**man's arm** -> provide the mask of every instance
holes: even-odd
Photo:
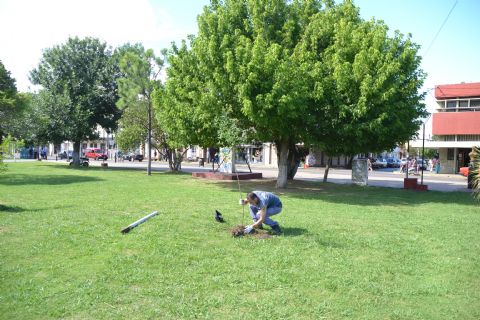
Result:
[[[259,215],[260,217],[255,224],[252,225],[253,228],[257,228],[261,226],[265,220],[266,214],[266,206],[259,211]]]

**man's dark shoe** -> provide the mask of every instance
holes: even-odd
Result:
[[[276,235],[280,235],[282,232],[282,231],[279,225],[273,225],[275,226],[271,226],[271,228],[274,234],[275,233]]]

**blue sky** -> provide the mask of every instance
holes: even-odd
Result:
[[[210,0],[41,0],[0,0],[0,58],[7,68],[17,80],[17,84],[20,90],[25,91],[29,89],[28,72],[38,65],[43,49],[63,42],[71,35],[98,37],[113,46],[128,42],[139,42],[158,51],[174,41],[179,41],[187,35],[197,32],[196,17]],[[480,0],[355,0],[355,4],[360,7],[362,18],[367,19],[373,18],[384,21],[392,30],[399,29],[403,34],[411,33],[415,42],[421,45],[420,55],[424,56],[422,67],[428,74],[424,88],[432,88],[437,84],[468,82],[480,82],[480,27],[477,22],[480,18]],[[431,43],[452,7],[456,3],[455,7],[446,23],[428,52],[425,51]],[[434,108],[433,91],[426,102],[430,109]]]

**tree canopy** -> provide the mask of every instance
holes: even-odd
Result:
[[[144,112],[146,121],[147,160],[148,158],[147,174],[151,176],[151,157],[153,121],[155,121],[153,113],[153,95],[155,90],[161,88],[160,75],[164,62],[161,58],[156,57],[152,49],[145,50],[141,45],[138,44],[133,46],[125,45],[120,58],[120,69],[123,74],[118,80],[120,100],[116,103],[120,108],[137,109],[128,113],[130,117],[137,113],[141,118],[141,113]],[[130,131],[139,129],[138,122],[129,122],[123,121],[123,126],[122,130]]]
[[[39,106],[44,106],[50,112],[43,128],[49,140],[69,140],[74,142],[74,162],[78,164],[80,144],[82,140],[96,138],[96,132],[98,125],[107,130],[114,130],[121,112],[115,105],[118,98],[116,79],[119,75],[118,65],[114,63],[111,51],[106,44],[94,38],[88,38],[80,39],[76,37],[68,39],[66,43],[45,50],[40,63],[30,74],[32,83],[42,86],[39,98]]]
[[[420,90],[425,76],[420,67],[421,60],[417,53],[419,47],[411,41],[411,36],[405,37],[396,30],[392,37],[388,37],[388,28],[383,22],[373,21],[362,21],[359,17],[358,9],[347,2],[335,10],[326,12],[322,20],[335,21],[327,32],[335,35],[319,54],[319,50],[312,50],[323,36],[325,24],[312,23],[308,32],[310,36],[302,48],[306,56],[310,51],[312,61],[322,61],[321,65],[316,68],[315,83],[320,90],[314,93],[327,109],[325,113],[326,121],[316,134],[316,138],[324,150],[331,155],[354,155],[359,153],[384,151],[409,140],[417,131],[421,123],[421,117],[426,115],[425,107],[422,102],[424,95]],[[334,89],[326,91],[325,87]]]
[[[296,143],[319,144],[329,153],[353,154],[373,150],[380,150],[406,140],[417,130],[417,119],[423,115],[422,95],[418,91],[423,82],[424,74],[419,68],[418,46],[398,32],[389,37],[386,24],[374,20],[364,21],[351,1],[336,4],[332,1],[282,0],[211,1],[198,18],[199,32],[178,48],[174,46],[169,59],[168,79],[166,87],[168,102],[164,107],[179,123],[195,129],[197,141],[220,141],[217,123],[226,118],[236,126],[248,132],[248,138],[274,142],[277,148],[279,171],[277,187],[285,187],[290,169],[297,164]]]
[[[0,59],[0,137],[0,143],[2,143],[3,138],[10,134],[16,137],[18,134],[18,130],[20,125],[19,120],[22,116],[28,101],[27,95],[18,92],[16,87],[15,80],[11,75],[10,71],[8,71]]]

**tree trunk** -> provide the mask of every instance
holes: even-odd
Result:
[[[148,142],[148,156],[147,154],[148,159],[147,174],[149,177],[151,174],[151,150],[152,130],[152,108],[150,100],[148,102],[148,138],[147,136]]]
[[[74,149],[73,150],[72,157],[72,161],[74,166],[79,166],[80,164],[80,148],[81,142],[79,141],[75,141],[73,145]],[[68,158],[68,153],[67,155],[67,160]]]
[[[288,162],[289,148],[289,144],[287,140],[279,142],[276,143],[277,148],[278,170],[278,174],[276,187],[279,188],[286,188],[287,186],[288,172]]]
[[[178,150],[174,149],[166,148],[166,156],[168,157],[169,167],[170,171],[177,171],[181,170],[181,164],[183,160],[184,154],[185,156],[186,150],[182,153],[176,151]]]
[[[293,143],[289,145],[288,162],[288,174],[287,179],[289,180],[293,180],[293,179],[296,174],[297,173],[301,158],[300,153],[297,147],[294,143]]]
[[[350,156],[348,160],[348,162],[345,167],[347,169],[352,169],[352,164],[354,157],[355,156]]]
[[[174,171],[174,162],[172,150],[170,148],[166,147],[165,149],[167,160],[168,158],[169,167],[170,171]]]
[[[323,182],[327,182],[328,175],[329,171],[332,161],[332,157],[329,156],[329,159],[328,159],[324,174],[323,181]]]

